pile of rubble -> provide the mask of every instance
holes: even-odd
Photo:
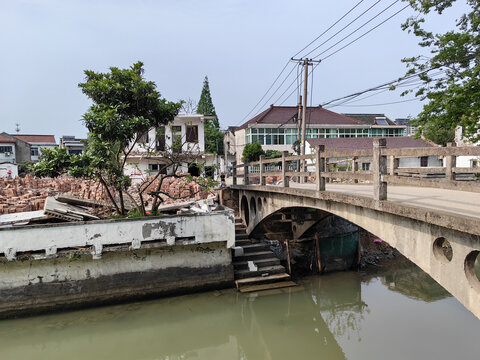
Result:
[[[34,211],[38,211],[44,208],[46,198],[60,194],[68,195],[83,199],[88,199],[101,202],[108,202],[109,200],[104,188],[97,182],[90,180],[85,180],[68,177],[50,178],[36,178],[29,175],[24,178],[17,177],[13,179],[4,178],[0,178],[0,214],[11,214],[21,212]],[[209,196],[208,191],[202,190],[200,185],[193,181],[189,182],[184,178],[167,177],[163,180],[161,191],[169,195],[161,195],[163,199],[163,204],[173,204],[190,200],[198,200],[205,199]],[[156,190],[159,180],[157,179],[145,192],[144,200],[152,204],[153,196],[146,194]],[[138,185],[133,185],[130,192],[137,201],[140,200],[136,194]]]
[[[68,177],[50,178],[36,178],[29,175],[24,178],[17,177],[13,179],[4,178],[0,178],[0,214],[9,214],[28,211],[37,211],[43,209],[45,203],[45,199],[49,196],[54,196],[61,193],[70,195],[85,199],[90,199],[100,201],[104,201],[108,199],[104,192],[103,187],[94,181],[78,179]]]
[[[181,202],[205,199],[207,199],[209,194],[208,190],[203,190],[201,186],[196,181],[197,177],[193,177],[193,181],[189,181],[184,177],[167,177],[163,179],[160,190],[160,191],[166,194],[160,194],[164,204],[175,204]],[[143,200],[151,204],[154,198],[153,196],[148,194],[157,190],[158,185],[161,180],[159,177],[148,187],[144,193]],[[136,196],[137,190],[140,185],[134,185],[130,192],[135,198]]]

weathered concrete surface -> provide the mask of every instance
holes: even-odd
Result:
[[[120,301],[129,299],[182,293],[214,288],[233,286],[233,268],[231,262],[231,253],[224,242],[206,244],[108,252],[105,252],[101,260],[95,260],[89,255],[77,255],[66,257],[39,260],[13,261],[5,261],[0,264],[0,317],[36,312],[54,309],[60,309]]]
[[[234,277],[230,248],[234,243],[234,216],[231,209],[204,214],[187,215],[123,220],[100,221],[81,224],[75,223],[69,224],[30,226],[0,229],[0,317],[57,309],[120,301],[127,299],[187,292],[232,286]]]
[[[89,248],[94,258],[101,258],[104,247],[116,245],[127,245],[134,249],[138,249],[152,241],[162,242],[169,246],[181,244],[198,244],[214,242],[226,242],[228,248],[232,247],[235,241],[234,224],[234,214],[230,209],[203,214],[185,215],[168,215],[157,217],[99,221],[84,223],[69,223],[29,226],[0,229],[0,260],[3,254],[8,260],[14,260],[18,254],[34,252],[37,259],[48,257],[54,257],[63,250],[76,247]]]
[[[390,202],[376,202],[370,198],[328,192],[320,192],[296,189],[288,189],[263,186],[238,187],[240,199],[245,196],[249,203],[253,201],[257,202],[259,197],[262,199],[262,210],[250,215],[248,230],[249,234],[266,217],[279,210],[291,207],[303,207],[319,209],[339,216],[357,225],[383,239],[420,267],[460,301],[470,311],[480,318],[480,283],[473,272],[473,261],[480,252],[480,226],[477,218],[460,216],[450,213],[403,205]],[[453,256],[450,262],[435,246],[435,240],[445,238],[451,244]],[[242,207],[239,212],[244,213]],[[240,204],[246,203],[240,200]]]

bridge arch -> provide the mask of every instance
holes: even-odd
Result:
[[[334,200],[315,196],[315,191],[310,195],[274,190],[270,192],[244,188],[239,190],[240,199],[244,197],[257,201],[261,197],[266,199],[261,211],[251,215],[246,230],[250,234],[262,220],[279,210],[291,207],[301,207],[317,209],[336,215],[362,228],[384,240],[425,271],[460,301],[480,319],[480,280],[476,274],[474,267],[480,252],[480,236],[437,225],[432,223],[397,214],[372,207],[358,201],[350,203],[339,198]],[[444,248],[451,248],[449,255],[445,255]]]

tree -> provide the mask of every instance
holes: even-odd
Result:
[[[209,87],[208,77],[205,76],[200,98],[197,108],[197,113],[212,117],[205,120],[205,142],[206,152],[210,153],[214,153],[223,154],[223,134],[220,130],[219,120],[216,114],[215,108],[213,104]]]
[[[56,149],[42,153],[42,160],[33,166],[34,174],[38,176],[50,176],[54,177],[66,173],[71,176],[98,180],[104,187],[112,203],[120,214],[126,214],[125,195],[134,203],[136,202],[128,191],[131,184],[131,179],[123,173],[128,156],[142,137],[151,128],[172,122],[182,104],[167,101],[161,97],[154,82],[146,81],[143,76],[143,63],[138,62],[128,69],[120,69],[112,66],[109,73],[98,73],[89,70],[85,70],[85,82],[78,84],[82,91],[93,103],[83,117],[83,121],[89,131],[88,140],[85,151],[79,155],[68,154],[65,149]]]
[[[419,12],[418,16],[409,18],[402,26],[403,30],[407,30],[420,38],[419,46],[429,50],[431,56],[417,56],[403,59],[409,69],[406,75],[418,74],[422,82],[421,87],[417,90],[406,90],[402,95],[415,91],[415,95],[423,100],[428,100],[420,114],[413,120],[413,124],[430,140],[444,144],[453,140],[455,127],[459,125],[463,127],[465,136],[472,141],[480,140],[480,36],[480,2],[476,0],[465,0],[470,10],[457,20],[456,29],[440,34],[435,34],[423,28],[425,21],[424,16],[433,11],[440,15],[448,8],[452,7],[457,0],[408,0],[412,8]]]
[[[260,155],[265,155],[265,153],[260,143],[258,142],[252,142],[254,143],[246,144],[245,146],[242,153],[242,160],[244,163],[258,161],[260,157]]]

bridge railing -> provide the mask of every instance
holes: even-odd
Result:
[[[243,185],[252,185],[258,181],[258,185],[266,185],[266,177],[272,176],[282,177],[281,187],[289,187],[291,181],[299,183],[306,182],[314,183],[316,191],[325,191],[325,184],[334,179],[349,180],[355,183],[373,183],[373,195],[375,200],[387,200],[387,184],[450,189],[463,191],[480,192],[480,182],[476,179],[480,173],[480,167],[456,167],[456,157],[463,156],[480,157],[480,147],[455,147],[450,145],[445,147],[386,149],[386,138],[376,138],[373,142],[373,148],[350,151],[326,151],[323,145],[317,146],[314,154],[289,156],[287,151],[282,152],[282,158],[266,159],[262,156],[259,161],[242,164],[233,163],[233,185],[238,184],[239,174],[238,170],[242,168]],[[399,167],[399,158],[419,158],[435,156],[445,162],[443,167],[417,167],[413,168]],[[474,181],[464,181],[458,175],[472,174]],[[441,179],[425,177],[426,174],[445,177]],[[370,165],[363,169],[359,169],[359,163]]]

